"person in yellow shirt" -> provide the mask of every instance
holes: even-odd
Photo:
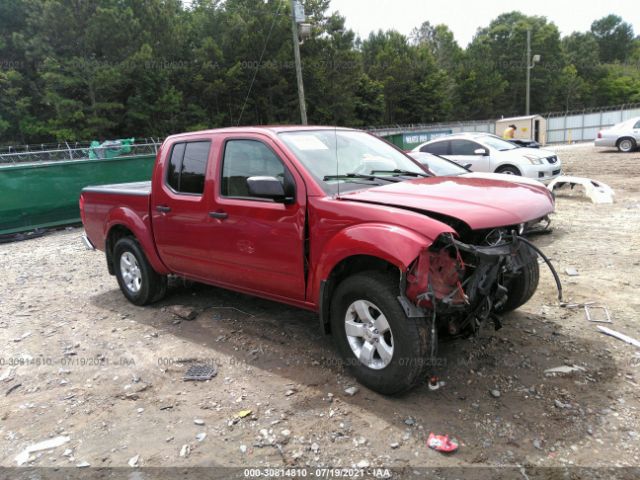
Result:
[[[509,140],[514,138],[517,128],[515,125],[511,124],[504,130],[503,135],[503,139]]]

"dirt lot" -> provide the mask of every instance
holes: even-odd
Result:
[[[0,345],[0,467],[16,467],[16,457],[28,446],[52,437],[69,437],[67,442],[53,449],[31,453],[24,466],[57,466],[128,467],[129,463],[142,466],[317,467],[385,466],[393,469],[394,476],[410,475],[417,467],[514,466],[527,479],[526,468],[569,466],[640,466],[640,349],[599,333],[581,309],[560,308],[551,274],[543,267],[540,289],[527,305],[505,318],[505,328],[470,340],[455,340],[441,345],[443,388],[430,392],[425,384],[401,398],[386,398],[361,387],[353,397],[343,391],[356,383],[341,368],[330,339],[320,335],[315,314],[206,286],[173,282],[169,297],[152,307],[135,307],[124,299],[106,268],[103,254],[85,250],[80,241],[81,229],[75,228],[24,242],[0,245]],[[607,306],[613,318],[613,328],[640,339],[640,153],[597,152],[591,145],[557,148],[568,173],[599,179],[615,188],[618,201],[613,205],[594,205],[581,197],[558,195],[553,234],[534,238],[537,245],[551,257],[563,280],[566,299],[576,302],[594,301]],[[453,435],[462,443],[459,452],[447,457],[427,448],[425,441],[430,431]],[[184,382],[182,376],[193,360],[218,365],[218,375],[209,382]],[[193,307],[199,314],[194,321],[179,320],[169,308],[177,304]],[[545,369],[574,364],[585,370],[554,376],[545,375]],[[574,267],[580,275],[568,276],[564,269]]]

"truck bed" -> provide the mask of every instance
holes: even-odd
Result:
[[[141,182],[136,182],[112,184],[86,187],[81,192],[88,192],[104,194],[115,194],[134,195],[149,196],[151,192],[151,181],[145,181]]]
[[[82,190],[80,201],[86,235],[94,246],[100,250],[104,250],[106,230],[113,223],[119,223],[130,226],[137,224],[144,225],[143,229],[149,234],[151,230],[149,210],[149,205],[151,194],[151,181],[112,184],[86,187]],[[135,217],[139,218],[135,221]]]

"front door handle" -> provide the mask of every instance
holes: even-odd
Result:
[[[156,210],[163,213],[167,213],[171,211],[171,207],[164,205],[157,205],[156,208]]]
[[[212,211],[214,212],[209,212],[209,217],[222,220],[227,218],[228,216],[228,214],[226,212],[222,211]]]

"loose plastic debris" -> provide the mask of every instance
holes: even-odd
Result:
[[[70,436],[59,436],[31,445],[26,448],[19,454],[15,458],[17,465],[20,466],[27,462],[31,453],[37,452],[39,451],[52,449],[60,446],[70,441]]]
[[[576,185],[583,186],[585,195],[595,204],[609,204],[614,203],[614,198],[615,194],[612,188],[601,182],[586,178],[571,176],[559,176],[550,182],[547,187],[549,191],[553,192],[556,188],[560,188],[568,184],[572,190]]]
[[[625,342],[640,348],[640,341],[614,330],[608,328],[603,326],[596,326],[600,331],[606,334],[614,337]]]
[[[584,307],[587,320],[591,322],[600,323],[613,323],[608,309],[606,306],[592,305],[585,305]],[[602,317],[595,317],[592,315],[595,311],[601,311],[605,315]]]
[[[444,453],[451,453],[456,452],[459,447],[458,442],[454,439],[450,439],[448,435],[437,435],[431,432],[427,440],[427,446],[432,449]]]
[[[545,375],[551,375],[555,376],[557,374],[567,374],[586,370],[585,368],[577,365],[570,366],[566,365],[562,366],[548,369],[544,371]]]

